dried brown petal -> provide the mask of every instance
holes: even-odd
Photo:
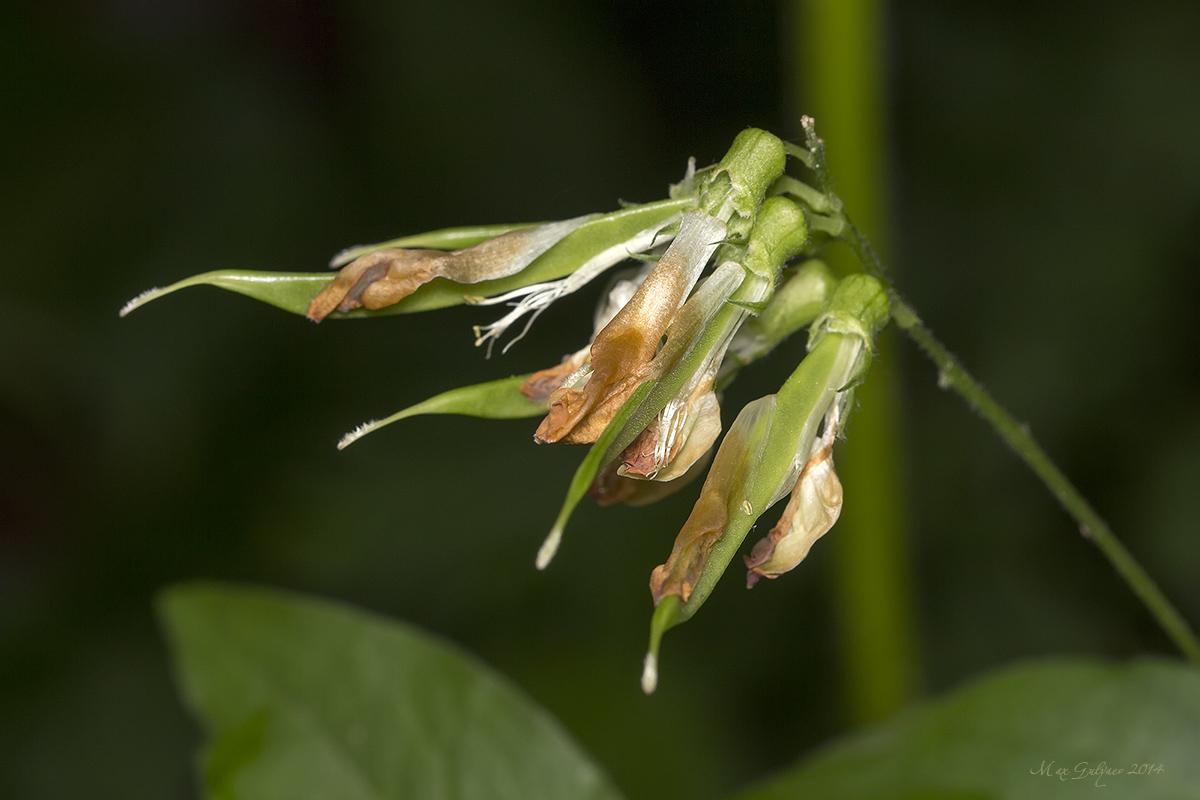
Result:
[[[534,372],[530,377],[521,387],[521,392],[532,401],[543,404],[547,404],[551,395],[560,388],[565,380],[585,363],[589,354],[589,349],[585,347],[579,351],[564,358],[561,363],[552,367]]]
[[[335,310],[347,311],[364,305],[362,298],[367,289],[379,281],[386,279],[394,281],[401,278],[389,278],[389,274],[394,272],[398,276],[407,275],[411,285],[408,294],[437,275],[436,260],[446,256],[445,252],[433,250],[404,250],[386,249],[364,255],[342,268],[332,282],[313,299],[307,311],[307,316],[318,323]]]
[[[650,588],[656,606],[666,595],[677,594],[686,603],[702,573],[704,566],[713,547],[723,534],[728,518],[726,505],[728,486],[717,485],[713,486],[707,481],[689,517],[677,538],[667,563],[654,568],[650,580]]]
[[[753,587],[761,577],[774,578],[796,567],[807,555],[814,542],[829,531],[839,518],[843,500],[843,490],[833,466],[832,447],[836,432],[836,422],[826,418],[826,434],[816,442],[811,456],[799,476],[780,520],[763,539],[756,543],[750,555],[743,558],[748,569],[747,588]]]
[[[436,277],[443,277],[460,284],[472,284],[513,275],[525,268],[536,258],[590,217],[579,218],[513,231],[493,238],[473,247],[457,251],[386,249],[366,254],[342,268],[334,280],[311,302],[306,316],[319,322],[335,310],[344,312],[360,307],[379,309],[399,302]]]
[[[622,476],[645,478],[652,477],[655,470],[655,453],[659,435],[659,425],[656,417],[622,453],[619,459],[622,466],[619,472]]]
[[[713,548],[724,534],[728,519],[728,505],[737,500],[730,495],[742,479],[747,460],[754,457],[752,451],[768,433],[759,423],[764,416],[774,412],[775,396],[767,396],[746,406],[736,420],[718,451],[695,506],[677,537],[667,562],[654,569],[650,581],[650,587],[656,606],[666,595],[677,594],[685,603],[689,599]]]
[[[594,339],[589,353],[593,372],[582,389],[562,388],[551,397],[549,413],[537,430],[534,439],[541,443],[552,442],[590,443],[595,441],[619,408],[643,380],[660,342],[715,246],[723,236],[724,224],[697,211],[684,216],[680,234],[631,298]]]

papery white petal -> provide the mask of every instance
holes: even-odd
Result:
[[[527,315],[532,316],[520,334],[506,344],[501,352],[505,352],[525,335],[533,321],[556,300],[577,291],[611,267],[635,254],[643,252],[658,244],[670,241],[675,236],[663,230],[679,220],[680,216],[673,216],[667,220],[645,229],[626,241],[609,248],[590,259],[569,276],[558,280],[523,287],[498,296],[476,301],[475,305],[493,305],[520,299],[511,311],[492,324],[476,328],[476,347],[488,342],[489,347],[515,323]]]

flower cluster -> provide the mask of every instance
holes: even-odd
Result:
[[[556,364],[534,373],[448,391],[381,421],[366,423],[342,439],[339,449],[397,419],[424,413],[453,413],[495,418],[542,417],[533,435],[538,443],[590,444],[555,523],[536,556],[539,570],[551,563],[574,507],[588,493],[601,504],[654,502],[708,471],[698,499],[664,563],[651,571],[650,589],[655,605],[642,688],[654,691],[660,636],[698,610],[760,516],[784,497],[790,498],[777,524],[744,556],[748,585],[793,570],[838,519],[843,493],[831,453],[868,366],[875,336],[888,317],[887,295],[876,280],[860,273],[837,280],[813,254],[847,228],[836,196],[783,174],[788,154],[810,167],[822,156],[810,128],[809,149],[796,148],[761,130],[745,130],[718,164],[697,172],[693,161],[666,200],[547,224],[446,229],[346,251],[333,259],[336,275],[234,271],[208,273],[142,294],[121,313],[183,286],[206,283],[241,292],[321,322],[326,319],[425,310],[459,303],[510,306],[504,317],[475,331],[477,344],[493,345],[522,320],[525,326],[504,348],[512,347],[547,306],[632,258],[642,264],[613,277],[598,304],[592,338]],[[721,440],[721,394],[743,367],[767,354],[778,342],[808,327],[808,353],[778,392],[746,405]]]

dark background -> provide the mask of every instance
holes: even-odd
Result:
[[[176,699],[151,605],[159,587],[194,576],[250,581],[344,599],[414,623],[475,651],[558,715],[631,796],[719,797],[845,729],[827,548],[818,547],[798,571],[747,594],[732,574],[697,619],[667,637],[660,693],[647,700],[637,683],[650,609],[647,575],[666,555],[697,488],[648,509],[580,507],[553,568],[536,574],[531,562],[583,450],[534,446],[529,422],[438,417],[392,427],[339,454],[332,446],[346,430],[448,388],[550,365],[587,337],[595,289],[552,309],[514,351],[488,362],[471,344],[470,325],[492,320],[486,308],[317,325],[234,295],[196,288],[117,320],[119,306],[144,289],[215,267],[317,270],[342,246],[448,225],[560,218],[661,197],[691,156],[710,163],[747,124],[798,138],[784,8],[774,3],[549,2],[288,3],[281,0],[98,1],[5,4],[0,12],[0,242],[0,795],[7,797],[169,798],[195,795],[191,764],[201,734]],[[1193,311],[1200,286],[1200,7],[1193,3],[925,2],[890,7],[888,72],[895,273],[930,325],[1034,432],[1191,620],[1200,619],[1196,496],[1200,483],[1200,387]],[[936,389],[934,370],[898,336],[890,349],[902,372],[903,472],[917,594],[923,689],[933,695],[987,668],[1035,655],[1171,653],[1170,643],[1030,474],[959,400]],[[802,351],[798,342],[749,372],[726,396],[726,423],[744,402],[776,389]]]

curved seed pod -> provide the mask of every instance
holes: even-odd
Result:
[[[740,514],[745,483],[742,477],[761,456],[766,446],[776,405],[776,396],[770,395],[750,403],[742,409],[718,451],[693,510],[678,536],[668,560],[653,571],[650,580],[650,587],[656,606],[668,595],[677,595],[685,602],[691,597],[713,547],[725,532],[731,514]]]
[[[761,449],[756,448],[753,459],[729,458],[735,471],[726,478],[726,486],[716,486],[708,508],[688,520],[676,541],[670,559],[652,573],[650,588],[656,602],[642,680],[643,690],[650,694],[656,687],[660,641],[667,630],[689,619],[703,605],[758,517],[791,487],[799,470],[793,471],[797,451],[808,452],[817,426],[837,391],[837,384],[850,374],[858,355],[858,343],[837,335],[828,337],[804,359],[778,393],[754,402],[769,403],[770,412],[755,423],[762,428]],[[714,471],[727,445],[736,453],[747,449],[727,434],[714,461]],[[715,502],[715,492],[723,492],[724,506]],[[714,512],[722,507],[724,519]]]

